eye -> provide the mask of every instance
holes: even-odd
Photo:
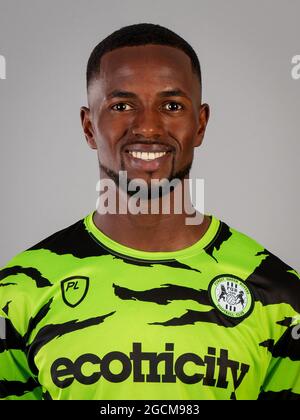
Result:
[[[119,112],[127,111],[133,108],[129,105],[129,104],[121,102],[122,103],[118,103],[112,106],[111,109]]]
[[[172,101],[174,102],[169,102],[164,105],[164,107],[167,107],[167,110],[170,111],[178,111],[182,109],[183,109],[183,105],[179,104],[181,103],[176,102]]]

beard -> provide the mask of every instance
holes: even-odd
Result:
[[[116,186],[126,192],[128,196],[132,196],[138,192],[142,199],[146,200],[150,200],[156,198],[161,198],[165,195],[173,191],[178,184],[189,175],[192,165],[192,160],[181,169],[175,173],[174,165],[172,169],[171,174],[168,178],[164,178],[158,187],[153,189],[151,187],[151,182],[148,182],[146,186],[144,181],[141,185],[135,182],[136,188],[135,190],[129,189],[129,184],[137,180],[135,179],[126,178],[127,182],[124,190],[124,183],[120,183],[120,177],[118,173],[107,167],[103,165],[99,162],[99,166],[102,171],[110,178],[115,182]],[[172,182],[169,188],[164,188],[164,185],[167,185]],[[124,167],[121,163],[121,168],[125,168]],[[121,169],[122,171],[125,169]]]

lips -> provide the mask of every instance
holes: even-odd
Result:
[[[128,145],[124,146],[124,151],[127,152],[140,152],[153,153],[166,152],[170,152],[174,150],[174,148],[168,145],[161,143],[135,143]]]
[[[151,160],[158,159],[173,151],[173,149],[171,146],[161,143],[134,143],[124,147],[124,151],[132,157],[136,159],[141,159],[145,161],[149,161]]]
[[[126,160],[129,165],[133,168],[151,172],[156,170],[169,158],[171,154],[174,150],[174,148],[168,145],[161,143],[135,143],[128,145],[124,146],[123,150],[125,153]]]

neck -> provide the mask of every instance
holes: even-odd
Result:
[[[137,200],[138,196],[128,196],[127,193],[117,188],[113,193],[111,188],[104,194],[100,194],[97,209],[94,215],[94,223],[101,231],[112,239],[128,247],[140,250],[152,252],[166,251],[174,251],[185,248],[192,245],[200,239],[204,234],[209,226],[210,220],[208,216],[204,216],[195,209],[192,204],[187,180],[186,182],[179,182],[174,189],[174,190],[162,196],[150,199]],[[106,211],[108,207],[110,211],[113,207],[115,211],[104,212],[104,201]],[[107,203],[114,203],[115,206],[107,206]],[[136,214],[139,209],[141,212]]]

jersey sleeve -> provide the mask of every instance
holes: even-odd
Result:
[[[259,399],[266,400],[300,400],[300,333],[299,335],[300,325],[293,328],[289,328],[284,334],[272,350],[273,355],[269,367],[265,381],[263,385]]]
[[[27,362],[25,345],[21,336],[16,330],[7,316],[0,310],[0,400],[33,400],[42,399],[42,389],[41,387],[31,372]]]
[[[27,361],[26,346],[25,327],[28,320],[28,316],[25,312],[23,301],[27,300],[25,290],[19,287],[19,281],[22,271],[19,265],[15,266],[15,259],[10,264],[0,269],[0,400],[15,400],[42,399],[42,388],[31,371]]]
[[[282,321],[277,323],[283,328],[283,332],[277,341],[273,340],[269,340],[269,342],[264,344],[272,355],[261,391],[259,399],[264,400],[300,400],[300,314],[296,313],[291,317],[285,317]]]

